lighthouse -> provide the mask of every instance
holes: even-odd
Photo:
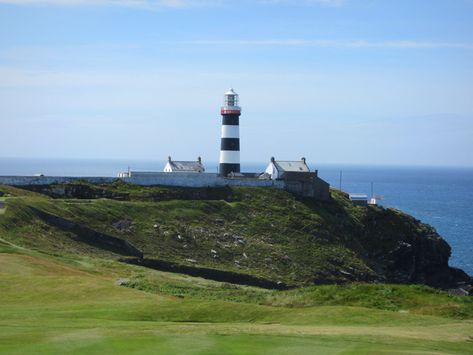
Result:
[[[224,102],[221,108],[222,121],[221,142],[219,165],[219,175],[226,176],[232,172],[235,173],[240,173],[240,151],[239,128],[239,118],[241,113],[241,109],[239,106],[239,96],[231,87],[224,95]]]

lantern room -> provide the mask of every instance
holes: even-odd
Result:
[[[239,95],[232,89],[234,88],[230,88],[224,95],[224,100],[223,105],[221,109],[221,114],[224,115],[240,115],[241,111],[241,109],[239,106]]]
[[[224,95],[224,107],[238,107],[239,103],[239,95],[232,89],[234,88],[230,88]]]

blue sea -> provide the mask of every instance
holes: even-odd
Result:
[[[372,182],[375,195],[383,196],[380,205],[397,208],[435,227],[452,247],[452,255],[450,265],[461,268],[473,276],[473,168],[421,167],[394,167],[374,166],[334,165],[312,166],[319,171],[319,176],[338,189],[340,182],[340,170],[342,174],[342,190],[352,193],[362,193],[370,195]],[[0,158],[0,175],[31,175],[38,173],[53,176],[116,176],[119,171],[126,171],[129,166],[132,170],[161,171],[164,165],[164,161],[124,160],[25,159],[13,158]],[[262,172],[267,164],[263,163],[242,164],[242,171]],[[213,172],[217,171],[217,163],[206,164],[207,171]]]

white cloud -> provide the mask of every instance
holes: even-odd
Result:
[[[284,4],[299,5],[321,5],[326,6],[339,7],[345,4],[347,0],[260,0],[260,3],[275,4],[281,4],[286,3]]]
[[[74,6],[110,6],[129,7],[153,10],[164,8],[185,8],[205,6],[215,6],[236,4],[230,0],[0,0],[0,4],[4,4],[30,6],[65,6],[69,7]],[[299,6],[316,5],[339,7],[343,5],[347,0],[257,0],[261,4],[287,4]]]
[[[323,47],[346,48],[362,48],[394,49],[473,49],[473,43],[451,42],[441,42],[419,41],[410,40],[388,41],[380,41],[378,42],[362,40],[351,40],[347,41],[341,40],[309,39],[286,39],[246,40],[199,40],[185,43],[191,44],[214,45],[271,46],[290,46]]]
[[[153,10],[151,9],[168,8],[185,8],[199,6],[203,6],[211,4],[217,4],[221,2],[220,0],[0,0],[0,4],[44,6],[115,6],[139,8]]]

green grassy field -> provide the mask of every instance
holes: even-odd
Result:
[[[307,256],[307,264],[315,270],[325,261],[320,249],[333,256],[336,250],[348,258],[346,263],[362,270],[364,266],[343,247],[334,246],[343,239],[335,228],[335,242],[316,242],[309,253],[303,250],[310,245],[304,233],[311,230],[322,231],[321,225],[337,214],[348,227],[356,226],[358,216],[364,211],[355,209],[348,215],[316,207],[312,210],[280,194],[262,194],[254,202],[198,201],[167,201],[156,203],[144,199],[142,190],[132,191],[137,201],[51,199],[38,193],[2,186],[7,207],[0,219],[0,354],[112,354],[121,353],[144,354],[467,354],[473,353],[473,302],[471,297],[456,297],[426,286],[355,283],[304,287],[286,291],[277,291],[219,282],[120,263],[113,252],[79,242],[72,233],[45,223],[32,212],[31,206],[83,223],[103,232],[128,238],[153,256],[186,258],[188,250],[174,237],[179,232],[190,246],[192,235],[182,226],[193,226],[194,230],[210,224],[215,231],[232,228],[246,236],[247,244],[234,246],[233,242],[228,246],[250,255],[249,260],[239,268],[224,261],[226,240],[221,241],[219,252],[223,260],[214,260],[208,255],[217,237],[202,235],[192,250],[203,262],[231,270],[246,270],[271,276],[283,272],[290,281],[294,270],[304,270],[303,264],[264,271],[280,255]],[[133,219],[132,230],[117,231],[112,223],[127,218]],[[266,236],[265,231],[273,223],[279,223],[287,235]],[[251,254],[266,251],[273,258],[261,267],[258,257],[251,258]],[[283,213],[297,204],[300,208],[293,215],[282,218]],[[268,198],[279,199],[290,206],[282,210]],[[265,215],[258,211],[258,203],[272,205]],[[157,234],[154,225],[156,220],[168,221]],[[307,222],[301,230],[295,222],[300,216]],[[117,279],[128,279],[127,285],[117,285]],[[244,220],[248,213],[260,223]],[[219,218],[227,218],[222,226]],[[321,258],[309,260],[314,255]]]
[[[0,352],[12,354],[45,354],[70,352],[88,354],[120,353],[157,354],[329,354],[390,353],[465,354],[473,352],[473,336],[472,305],[469,299],[454,297],[426,287],[378,285],[326,286],[288,291],[271,291],[248,287],[229,285],[202,279],[144,269],[119,263],[86,257],[52,256],[30,251],[0,242]],[[133,287],[149,288],[147,292],[131,287],[118,286],[114,283],[119,276],[129,278]]]

